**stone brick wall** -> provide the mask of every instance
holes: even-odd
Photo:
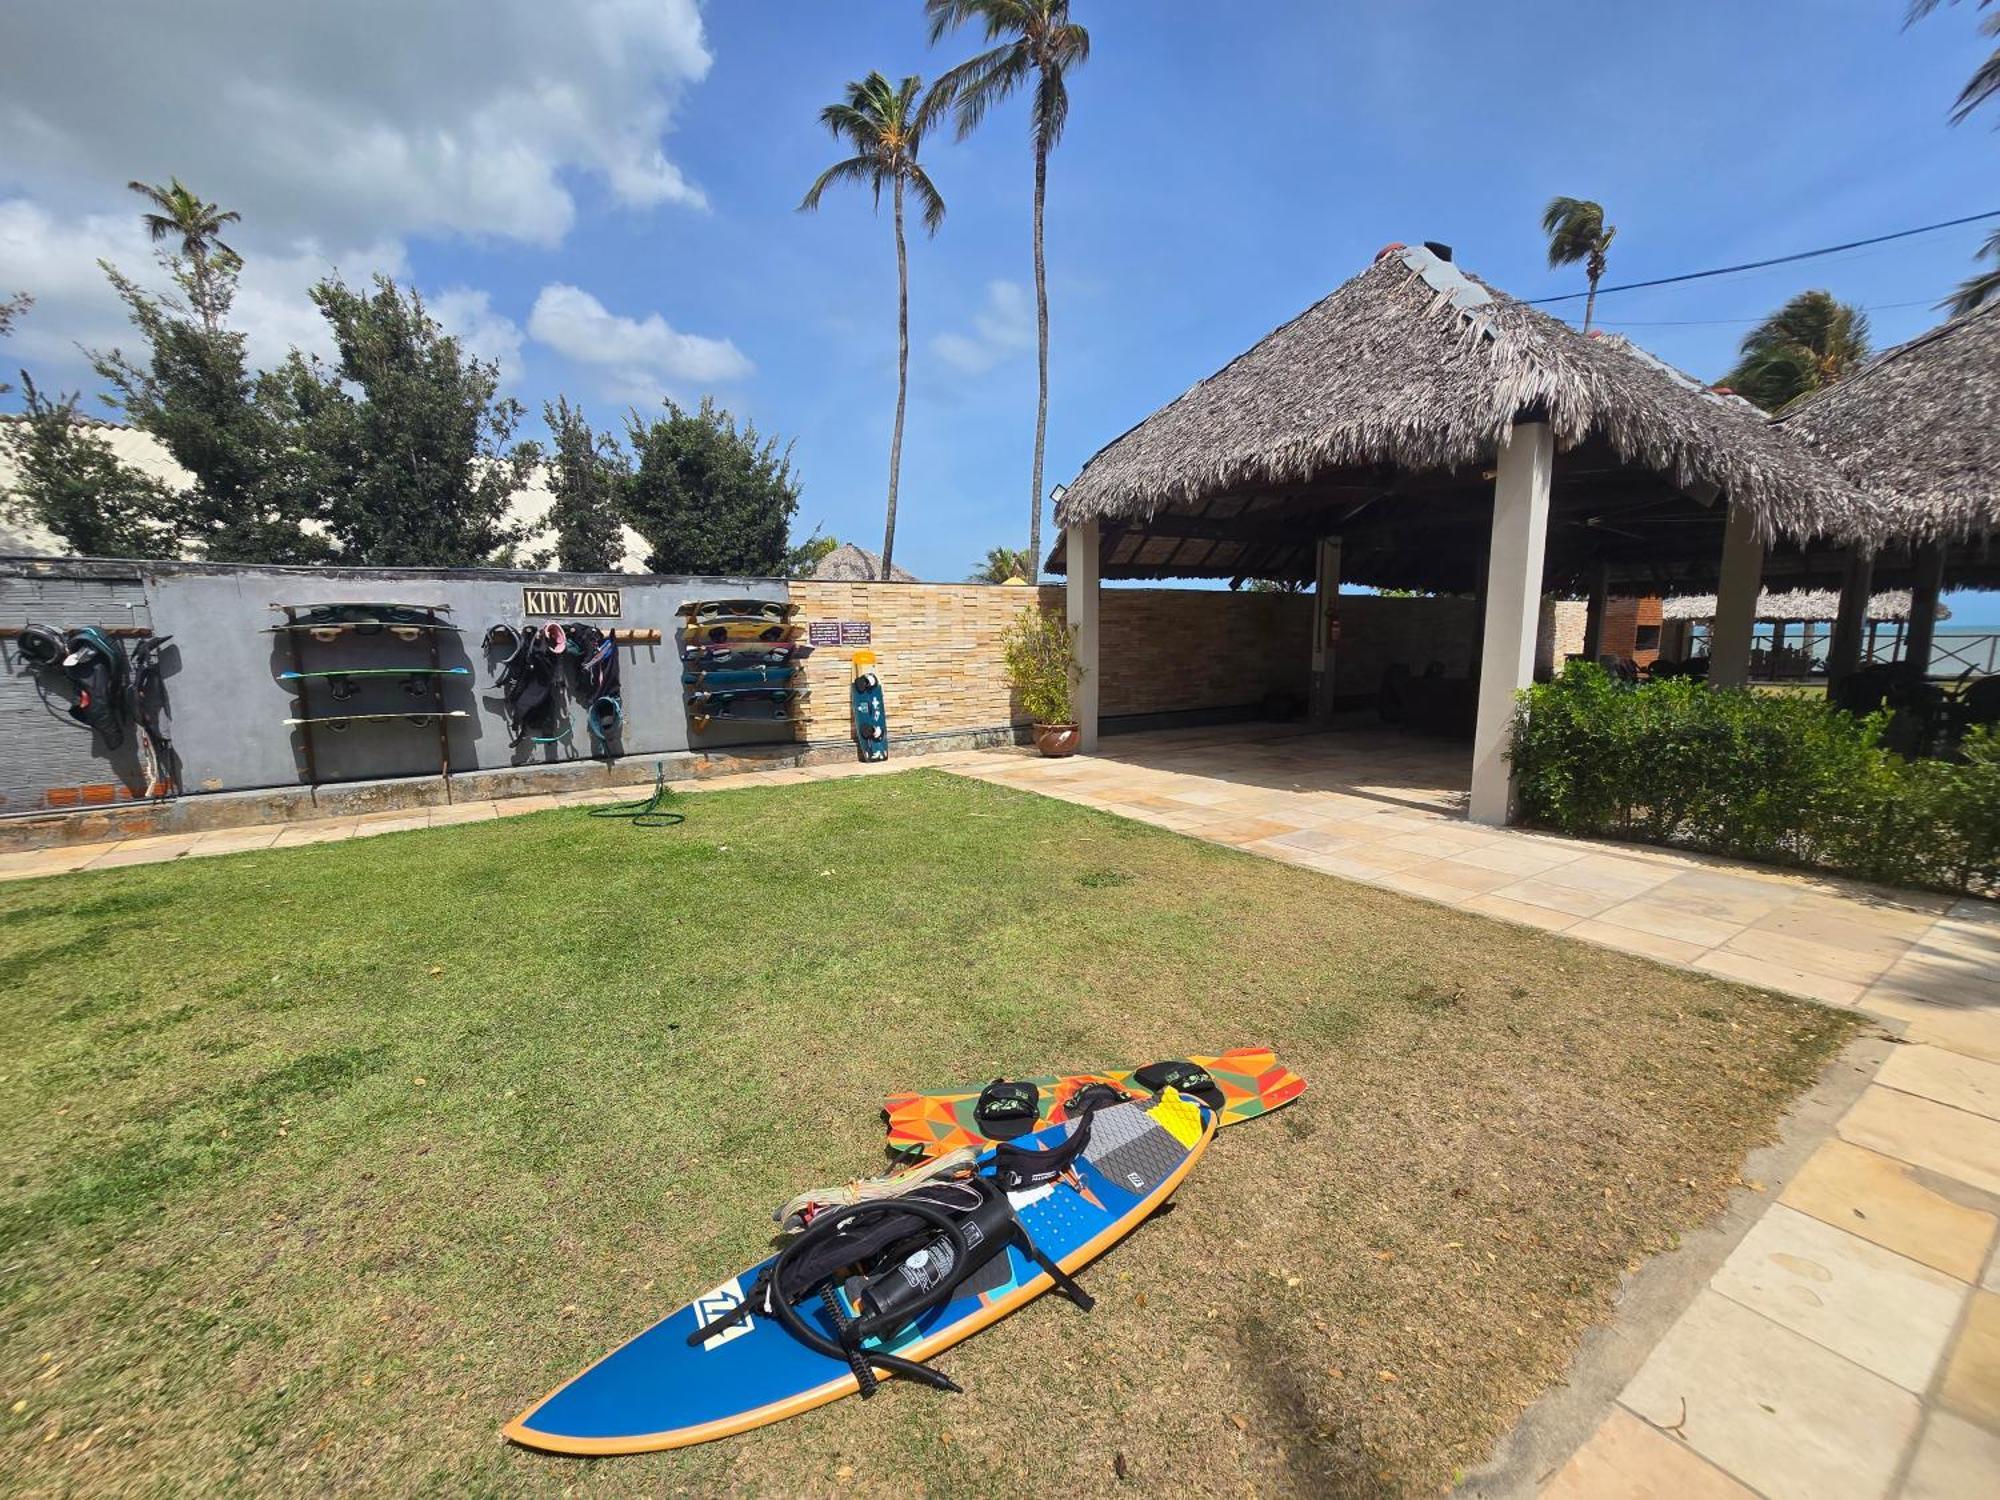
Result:
[[[1309,596],[1180,589],[1105,588],[1101,595],[1100,714],[1106,718],[1160,712],[1228,708],[1257,703],[1275,689],[1304,696],[1308,685],[1312,602]],[[1016,709],[1001,666],[1000,637],[1009,623],[1037,596],[1030,588],[982,585],[851,583],[809,580],[790,585],[800,621],[866,621],[889,703],[892,737],[996,728],[1025,720]],[[852,648],[822,647],[807,659],[812,692],[801,736],[814,740],[838,738],[850,732],[846,688]],[[1061,586],[1040,588],[1042,607],[1057,612],[1065,607]]]

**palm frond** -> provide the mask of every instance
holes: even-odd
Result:
[[[1026,80],[1032,68],[1032,58],[1026,40],[1016,40],[982,53],[941,75],[935,86],[949,95],[956,122],[958,138],[964,139],[976,130],[987,110],[1007,98]]]
[[[1954,124],[1963,123],[1978,108],[2000,96],[2000,49],[1996,49],[1975,71],[1955,103],[1950,118]],[[1982,23],[1982,31],[1988,36],[2000,36],[2000,13]]]
[[[1044,68],[1039,75],[1031,117],[1032,137],[1045,149],[1051,149],[1059,142],[1068,114],[1068,95],[1062,70],[1054,68]]]
[[[913,162],[908,167],[905,174],[911,190],[922,209],[922,219],[928,233],[936,235],[946,215],[946,205],[924,168]]]
[[[811,186],[798,206],[798,212],[816,212],[826,188],[842,182],[858,182],[871,187],[878,207],[882,183],[882,168],[878,159],[871,155],[859,155],[836,163],[824,170]]]
[[[929,26],[929,40],[934,45],[946,35],[968,22],[974,22],[983,28],[989,40],[1010,33],[1025,32],[1036,19],[1037,7],[1033,0],[926,0],[925,11]]]

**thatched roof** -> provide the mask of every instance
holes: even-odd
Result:
[[[829,581],[862,582],[878,580],[881,572],[881,557],[849,542],[836,547],[818,562],[811,576],[816,580]],[[916,575],[891,564],[891,582],[918,582]]]
[[[1830,622],[1838,617],[1840,594],[1834,590],[1796,590],[1780,591],[1765,589],[1759,595],[1756,618],[1762,620]],[[1662,602],[1663,619],[1711,620],[1718,606],[1715,593],[1666,598]],[[1867,618],[1879,621],[1906,621],[1910,614],[1912,596],[1910,590],[1884,590],[1872,595]],[[1940,602],[1936,618],[1941,621],[1950,618],[1948,609]]]
[[[1858,484],[1892,502],[1892,535],[1919,541],[1955,541],[2000,530],[2000,302],[1993,302],[1886,352],[1851,377],[1790,407],[1774,424],[1821,450]]]
[[[1870,519],[1871,505],[1827,461],[1770,426],[1748,402],[1713,392],[1620,339],[1587,337],[1559,320],[1495,291],[1428,248],[1398,248],[1091,457],[1057,509],[1060,523],[1097,519],[1135,523],[1245,487],[1300,485],[1341,470],[1390,465],[1409,472],[1491,467],[1504,432],[1524,410],[1545,412],[1561,451],[1598,439],[1624,464],[1656,473],[1684,491],[1715,488],[1750,508],[1766,538],[1845,535]]]

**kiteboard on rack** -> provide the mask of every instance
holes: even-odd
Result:
[[[801,662],[813,648],[804,641],[785,641],[764,643],[724,641],[711,643],[687,642],[681,646],[681,656],[698,670],[719,667],[729,668]]]
[[[1182,1090],[1201,1098],[1217,1111],[1219,1126],[1229,1126],[1263,1116],[1298,1098],[1306,1090],[1306,1080],[1285,1066],[1269,1048],[1237,1048],[1218,1055],[1179,1059],[1143,1068],[1008,1081],[1009,1092],[1026,1088],[1036,1130],[1067,1119],[1066,1105],[1092,1085],[1114,1089],[1123,1094],[1147,1094],[1179,1077]],[[998,1079],[993,1086],[971,1085],[931,1092],[912,1092],[889,1095],[882,1108],[887,1120],[887,1147],[896,1154],[934,1156],[963,1146],[984,1144],[1004,1133],[997,1121],[1006,1117],[981,1101],[1000,1092]],[[1206,1085],[1180,1070],[1190,1066],[1208,1076]]]
[[[440,719],[463,719],[471,717],[466,710],[432,711],[426,712],[391,712],[335,714],[285,719],[284,724],[293,727],[307,725],[324,726],[338,732],[351,723],[378,721],[404,721],[420,727],[429,725]]]
[[[799,640],[804,633],[802,627],[759,617],[745,620],[702,620],[683,627],[684,643],[703,645],[754,643],[787,644]]]
[[[854,653],[853,662],[856,672],[850,690],[853,727],[859,758],[864,762],[879,762],[888,759],[888,744],[885,701],[879,676],[874,669],[875,655],[868,650]]]
[[[691,666],[683,671],[683,684],[694,685],[707,689],[748,688],[762,685],[783,686],[795,677],[798,668],[788,665],[714,668],[703,666]]]
[[[406,692],[413,697],[430,695],[435,679],[471,676],[470,667],[397,667],[310,671],[287,670],[279,673],[279,682],[300,683],[312,681],[326,681],[332,697],[337,701],[344,701],[360,692],[359,682],[363,679],[401,678]]]
[[[679,606],[676,613],[685,618],[699,622],[713,620],[746,621],[758,620],[784,622],[792,618],[801,606],[786,601],[735,598],[729,599],[690,601]]]
[[[609,1455],[673,1449],[749,1431],[855,1394],[873,1395],[879,1380],[892,1376],[956,1391],[949,1377],[924,1363],[1055,1287],[1087,1311],[1092,1301],[1072,1277],[1143,1223],[1169,1198],[1209,1146],[1216,1118],[1205,1105],[1168,1090],[1160,1096],[1099,1108],[1080,1121],[981,1152],[965,1164],[971,1175],[947,1181],[944,1176],[865,1202],[834,1190],[774,1257],[730,1278],[615,1350],[505,1425],[504,1436],[526,1446],[564,1454]]]

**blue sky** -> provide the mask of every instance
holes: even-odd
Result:
[[[504,356],[512,389],[532,406],[561,389],[605,422],[633,400],[714,395],[796,445],[805,525],[878,548],[894,377],[894,266],[888,225],[858,192],[830,197],[817,217],[793,212],[800,193],[836,152],[815,112],[867,69],[933,74],[971,49],[970,37],[927,47],[917,0],[735,0],[725,3],[436,4],[420,27],[387,0],[354,0],[306,24],[241,0],[192,0],[179,21],[135,0],[95,8],[88,27],[48,0],[29,0],[23,46],[1,63],[0,285],[43,297],[5,362],[78,384],[74,344],[117,335],[89,281],[89,250],[118,249],[125,177],[174,173],[245,214],[246,305],[264,348],[313,337],[302,286],[327,259],[353,274],[379,265],[411,278],[474,343]],[[1073,81],[1070,130],[1051,163],[1048,215],[1053,337],[1048,483],[1070,478],[1093,450],[1364,266],[1387,241],[1446,240],[1470,269],[1523,297],[1580,288],[1579,272],[1547,270],[1536,218],[1552,193],[1600,198],[1618,229],[1610,281],[1672,275],[2000,207],[2000,140],[1985,121],[1950,127],[1948,105],[1985,50],[1970,10],[1949,8],[1905,32],[1901,0],[1688,0],[1684,3],[1183,3],[1179,0],[1076,0],[1095,52]],[[926,154],[951,213],[938,238],[912,242],[912,380],[897,558],[927,578],[962,577],[990,544],[1024,542],[1034,401],[1026,115],[1011,104],[966,144],[937,137]],[[1976,225],[1830,260],[1601,300],[1600,319],[1703,377],[1720,375],[1748,325],[1794,292],[1819,285],[1870,309],[1878,345],[1928,327],[1986,230]],[[134,41],[107,56],[105,11],[126,13]],[[187,55],[166,84],[161,51],[186,43]]]

